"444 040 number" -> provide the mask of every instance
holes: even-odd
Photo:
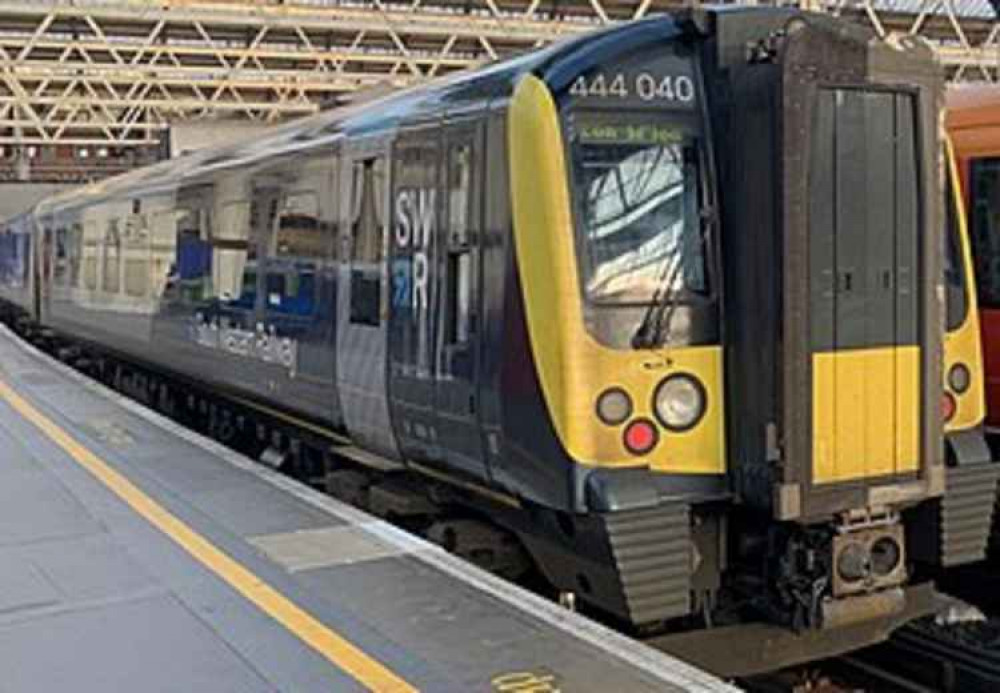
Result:
[[[581,75],[571,86],[570,93],[580,98],[623,99],[637,98],[645,102],[666,101],[688,103],[694,101],[695,91],[693,80],[686,75],[674,75],[658,76],[644,71],[633,74],[620,73],[608,76],[600,74],[589,77]]]

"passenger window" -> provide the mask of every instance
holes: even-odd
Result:
[[[100,230],[95,220],[85,221],[83,239],[83,282],[86,289],[93,291],[98,290],[98,260],[100,253]]]
[[[385,227],[385,197],[386,187],[384,161],[382,157],[355,162],[352,170],[351,211],[350,221],[351,237],[350,322],[376,326],[381,322],[382,286],[382,263],[384,255]]]
[[[208,238],[208,211],[200,209],[177,209],[175,241],[175,262],[168,268],[165,292],[171,299],[184,304],[194,304],[203,300],[210,292],[206,292],[206,285],[211,283],[211,250]]]
[[[109,220],[106,229],[102,251],[102,289],[104,293],[117,294],[120,290],[120,277],[122,234],[120,220],[116,218]]]
[[[452,244],[463,245],[467,243],[469,218],[471,166],[471,147],[467,144],[452,146],[449,152],[448,181],[449,219],[449,239]]]
[[[278,213],[273,246],[273,256],[295,258],[322,258],[325,251],[325,240],[319,217],[318,197],[312,192],[298,192],[287,194]]]
[[[138,199],[132,202],[132,213],[126,223],[126,232],[124,248],[124,288],[127,295],[138,298],[145,298],[148,294],[150,279],[149,232],[147,215],[141,212],[141,203]]]
[[[269,262],[266,280],[266,302],[269,310],[291,315],[308,316],[313,314],[317,287],[315,278],[318,260],[324,256],[327,243],[324,227],[319,218],[318,198],[314,192],[295,192],[285,196],[275,216],[272,246],[272,257]]]
[[[147,295],[149,275],[149,268],[145,257],[129,257],[130,253],[126,252],[125,269],[125,291],[127,295],[137,298],[143,298]]]
[[[446,343],[451,345],[467,343],[470,339],[472,318],[471,303],[473,270],[469,231],[471,199],[471,148],[467,143],[451,146],[448,153],[447,183],[448,187],[448,244],[446,302]]]
[[[70,228],[67,242],[68,264],[68,285],[72,287],[76,287],[80,286],[81,280],[81,268],[83,253],[84,233],[83,226],[79,223],[73,223]]]
[[[10,226],[4,225],[0,231],[0,284],[6,287],[13,287],[18,286],[17,278],[18,276],[17,268],[18,250],[17,245],[18,237],[13,232]]]
[[[312,267],[298,265],[290,267],[272,267],[267,273],[267,303],[270,310],[292,315],[305,316],[312,315],[316,290],[315,271]]]
[[[211,239],[210,276],[208,289],[211,296],[220,298],[227,305],[249,310],[255,307],[257,292],[258,253],[258,241],[253,229],[258,228],[254,223],[254,215],[260,212],[258,204],[244,201],[234,201],[223,204],[218,224],[213,229],[213,235]],[[269,218],[273,218],[273,210],[268,209]]]
[[[56,286],[66,286],[68,277],[68,253],[67,246],[68,242],[67,233],[67,229],[64,225],[56,228],[55,235],[53,284]]]
[[[176,217],[183,212],[171,209],[158,211],[153,214],[150,229],[150,249],[151,265],[150,274],[152,286],[152,293],[155,298],[159,298],[165,295],[171,271],[174,267],[176,255]]]
[[[974,159],[971,171],[972,217],[972,234],[973,250],[980,305],[985,308],[1000,308],[1000,158]]]
[[[53,228],[47,224],[43,227],[42,240],[42,246],[39,255],[41,262],[40,272],[43,282],[43,286],[51,285],[52,275],[53,247],[53,238],[54,232]]]

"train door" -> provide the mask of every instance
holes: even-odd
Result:
[[[488,475],[479,423],[480,289],[480,244],[483,214],[482,183],[484,132],[480,121],[450,124],[446,129],[443,145],[441,192],[443,196],[442,219],[438,233],[438,317],[436,407],[446,459],[451,465],[484,477]]]
[[[398,458],[399,454],[390,424],[386,370],[388,281],[386,260],[389,208],[387,147],[381,141],[357,145],[343,151],[341,174],[341,247],[337,299],[336,375],[344,422],[351,436],[359,446],[391,458]]]
[[[914,99],[910,94],[843,89],[822,89],[815,117],[811,191],[810,258],[813,370],[814,483],[855,480],[917,471],[920,460],[920,337],[918,333],[920,218]]]
[[[436,340],[439,261],[439,230],[441,226],[441,129],[437,119],[426,123],[412,124],[401,131],[394,145],[392,192],[392,229],[390,251],[390,387],[393,421],[401,449],[408,459],[418,461],[442,461],[441,432],[435,405],[435,382],[437,378]]]
[[[393,201],[393,229],[390,260],[392,283],[389,361],[393,419],[402,450],[409,459],[442,463],[483,478],[487,474],[479,443],[477,375],[478,353],[476,318],[478,311],[478,234],[481,205],[475,194],[474,153],[479,132],[470,124],[454,124],[442,130],[439,120],[411,125],[400,133],[394,152]]]

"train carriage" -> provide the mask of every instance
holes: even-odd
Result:
[[[993,201],[997,189],[995,172],[997,156],[1000,152],[1000,143],[994,133],[1000,118],[997,106],[1000,102],[1000,93],[993,87],[963,85],[949,90],[947,104],[947,127],[954,146],[963,202],[968,208],[973,259],[976,275],[978,316],[982,326],[982,342],[985,371],[984,384],[987,423],[994,427],[1000,419],[1000,397],[997,390],[998,359],[997,354],[997,303],[995,255],[996,239]]]
[[[26,315],[36,312],[33,298],[34,284],[32,245],[34,234],[34,216],[29,212],[4,221],[0,225],[0,294],[3,300]]]
[[[614,27],[370,103],[304,119],[250,142],[202,152],[45,200],[32,213],[36,303],[22,306],[34,319],[105,357],[140,365],[179,388],[197,384],[250,411],[268,412],[350,444],[354,461],[412,472],[448,489],[446,505],[472,510],[515,533],[555,587],[635,628],[749,617],[815,630],[913,613],[908,563],[953,564],[981,558],[985,538],[947,530],[943,428],[943,214],[938,130],[941,77],[929,49],[913,42],[887,46],[857,27],[794,10],[702,10]],[[988,524],[993,506],[971,505],[975,525]]]

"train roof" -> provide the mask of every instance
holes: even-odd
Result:
[[[335,142],[347,137],[391,131],[404,121],[441,116],[454,109],[509,96],[519,76],[533,71],[556,82],[563,82],[571,72],[575,75],[597,63],[610,52],[620,53],[623,45],[638,49],[655,41],[667,41],[682,33],[679,25],[671,15],[659,15],[642,20],[605,28],[559,41],[544,48],[402,90],[368,102],[343,107],[298,119],[232,144],[204,149],[58,194],[42,200],[35,208],[37,214],[57,213],[95,200],[130,194],[140,194],[171,187],[216,171]]]

